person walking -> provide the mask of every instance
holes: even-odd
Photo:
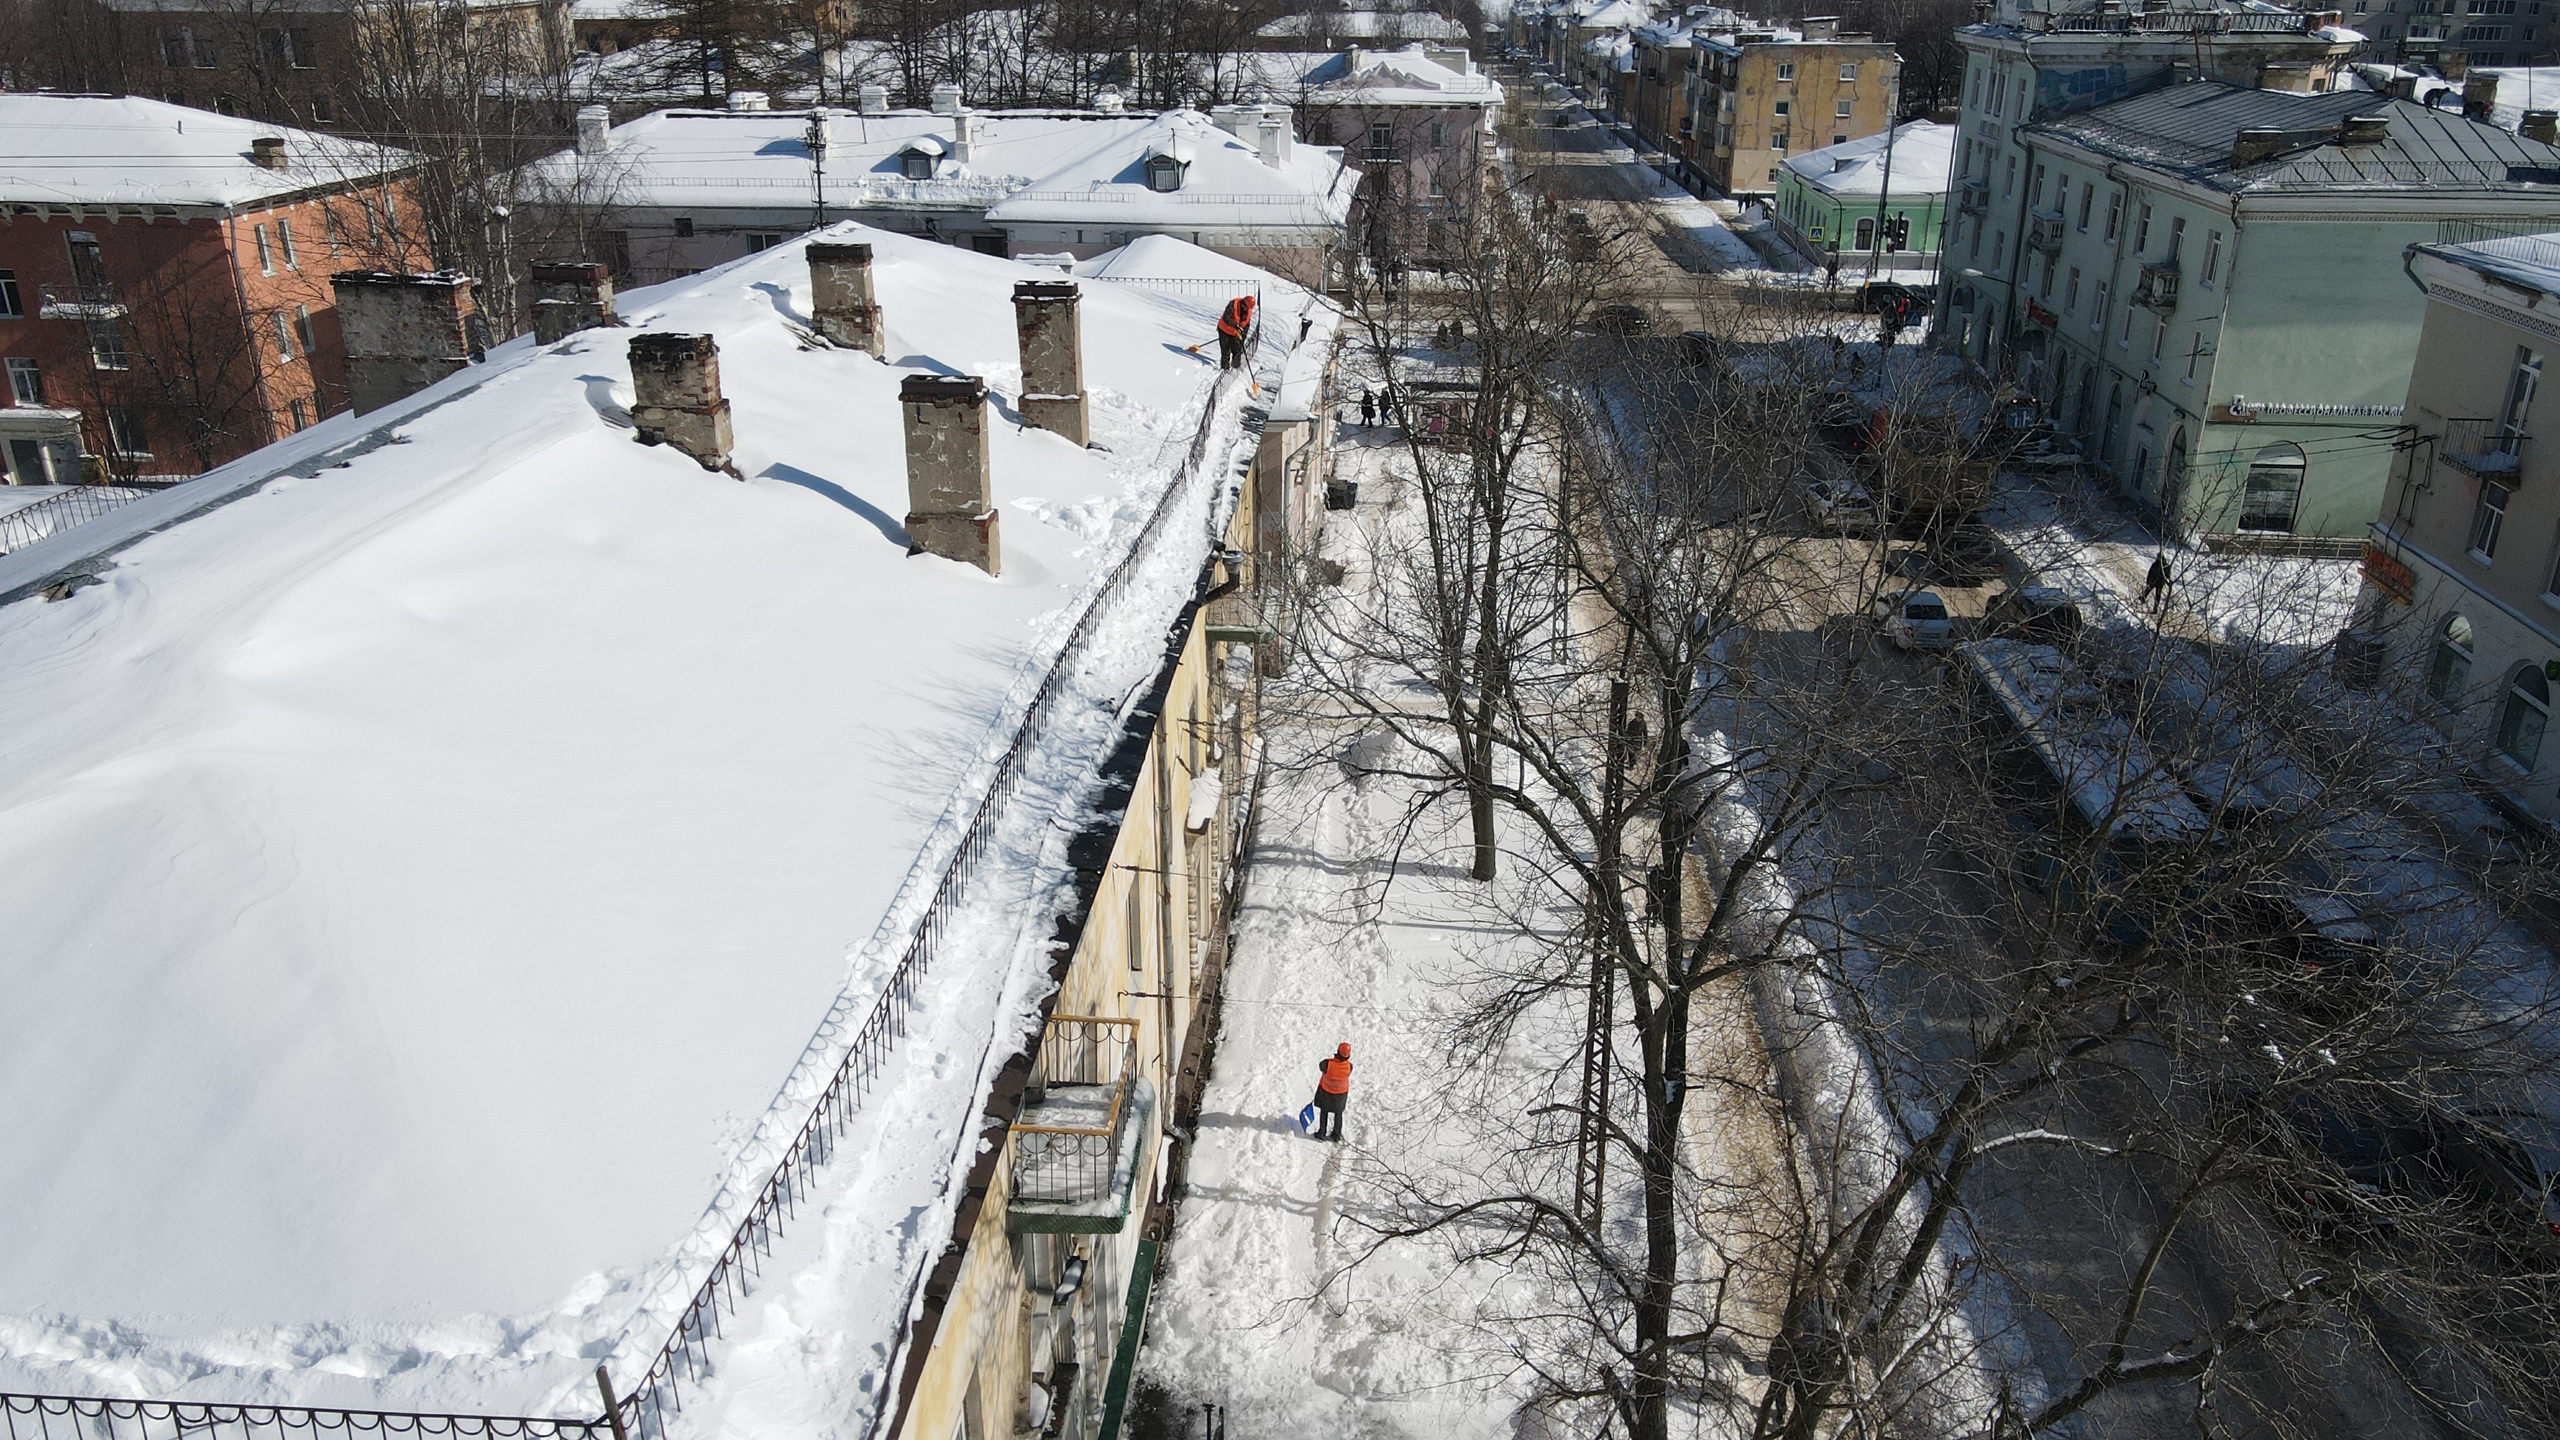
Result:
[[[1247,339],[1251,333],[1256,303],[1254,297],[1247,295],[1230,300],[1220,315],[1217,326],[1221,368],[1230,370],[1243,367]]]
[[[1364,387],[1361,399],[1361,423],[1364,428],[1374,427],[1377,422],[1377,412],[1376,395],[1374,389]]]
[[[1320,1080],[1313,1102],[1318,1114],[1318,1123],[1311,1136],[1320,1140],[1338,1142],[1342,1139],[1341,1126],[1352,1073],[1351,1044],[1345,1040],[1339,1044],[1334,1055],[1319,1062]]]
[[[2173,578],[2172,570],[2163,550],[2157,553],[2148,570],[2141,594],[2141,600],[2146,606],[2165,611]]]

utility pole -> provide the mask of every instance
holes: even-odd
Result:
[[[1889,97],[1882,176],[1877,204],[1874,242],[1869,251],[1868,279],[1872,283],[1876,277],[1879,260],[1886,242],[1887,219],[1886,214],[1890,193],[1893,153],[1898,125],[1899,90],[1899,69],[1894,74]]]
[[[827,208],[824,187],[824,161],[828,143],[828,118],[826,108],[822,106],[810,113],[804,144],[812,160],[815,191],[815,228],[822,229],[827,225]]]

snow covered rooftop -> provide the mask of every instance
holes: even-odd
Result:
[[[1134,147],[1096,148],[1039,177],[990,207],[986,218],[995,223],[1274,229],[1333,233],[1346,223],[1361,172],[1344,163],[1339,149],[1288,141],[1279,165],[1267,164],[1255,145],[1228,132],[1200,112],[1179,109],[1153,118]],[[1144,156],[1175,145],[1191,149],[1178,190],[1160,192],[1148,188]]]
[[[1881,133],[1788,158],[1784,165],[1807,184],[1834,196],[1878,197],[1885,189],[1886,138]],[[1957,127],[1915,120],[1892,131],[1891,182],[1894,196],[1910,198],[1946,194],[1952,172]]]
[[[0,93],[0,204],[195,207],[244,207],[404,170],[420,162],[406,152],[303,130],[130,96]],[[253,161],[253,140],[280,137],[285,143],[285,167],[271,170]]]
[[[2536,235],[2509,236],[2459,244],[2438,244],[2413,247],[2416,254],[2429,256],[2542,296],[2560,297],[2560,230]]]
[[[1455,19],[1437,13],[1421,11],[1397,11],[1353,10],[1289,15],[1267,22],[1256,32],[1258,36],[1277,39],[1321,37],[1349,40],[1382,39],[1465,43],[1468,37],[1466,27]]]
[[[1095,449],[1008,422],[990,426],[1002,576],[907,551],[899,382],[919,372],[986,375],[1004,416],[1020,381],[1010,287],[1050,271],[852,225],[821,233],[873,244],[889,361],[809,344],[802,241],[621,300],[628,329],[583,332],[544,350],[524,339],[388,412],[339,417],[98,524],[138,537],[68,599],[0,605],[0,911],[11,918],[0,966],[0,1108],[12,1125],[1,1174],[0,1390],[592,1416],[596,1359],[662,1340],[661,1300],[732,1222],[713,1197],[765,1173],[767,1121],[793,1131],[804,1112],[776,1095],[832,1043],[831,1006],[870,1004],[893,895],[957,834],[947,812],[1058,639],[1061,615],[1126,549],[1213,415],[1230,431],[1240,395],[1193,346],[1228,291],[1087,282],[1081,309]],[[893,1092],[906,1133],[845,1141],[851,1189],[823,1194],[828,1241],[783,1254],[825,1270],[847,1297],[821,1307],[859,1355],[899,1322],[908,1268],[939,1251],[933,1213],[985,1073],[967,1049],[926,1054]],[[633,441],[627,340],[647,330],[716,336],[741,480]],[[1142,676],[1207,554],[1207,498],[1127,590]],[[921,1020],[989,1038],[1017,951],[987,943],[932,974]],[[1231,277],[1234,264],[1158,237],[1140,269]],[[0,559],[5,592],[80,532]],[[1295,336],[1293,290],[1265,288],[1274,333]],[[154,515],[228,492],[237,497],[153,532]],[[1105,700],[1091,744],[1117,737]],[[826,1404],[857,1403],[844,1374]]]
[[[1464,56],[1415,44],[1395,51],[1357,49],[1340,52],[1250,52],[1231,58],[1249,89],[1308,105],[1472,107],[1499,105],[1503,93],[1497,80],[1475,69]],[[1443,62],[1461,59],[1464,67]]]

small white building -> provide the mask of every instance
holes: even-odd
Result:
[[[888,110],[876,92],[861,110],[674,109],[608,128],[601,106],[582,112],[578,146],[530,166],[523,187],[545,230],[578,234],[629,283],[655,283],[751,254],[826,222],[848,218],[993,254],[1062,253],[1086,259],[1145,235],[1169,235],[1315,284],[1344,238],[1358,175],[1334,148],[1296,144],[1287,107],[1254,105],[1148,114],[1116,109],[973,111],[948,87],[931,110]]]

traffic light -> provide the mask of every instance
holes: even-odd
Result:
[[[1888,218],[1885,229],[1886,249],[1888,253],[1902,251],[1908,247],[1910,224],[1909,216],[1899,214]]]

